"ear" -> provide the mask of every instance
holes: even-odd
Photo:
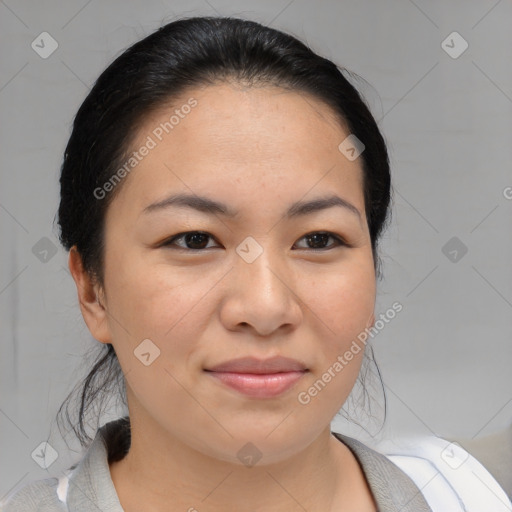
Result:
[[[108,322],[106,306],[103,291],[99,285],[93,281],[91,277],[84,269],[81,256],[74,245],[70,250],[68,264],[71,273],[76,285],[81,312],[87,326],[93,337],[102,343],[111,343],[111,336]]]

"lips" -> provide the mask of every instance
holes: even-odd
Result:
[[[240,393],[255,398],[270,398],[275,397],[290,389],[307,373],[308,369],[299,361],[281,356],[277,356],[266,360],[249,357],[232,360],[214,366],[204,370],[223,385],[235,390]]]
[[[247,357],[236,359],[222,363],[207,369],[206,371],[238,373],[267,374],[289,372],[306,371],[307,369],[305,365],[298,361],[293,359],[281,356],[275,356],[275,357],[263,360],[252,357]]]

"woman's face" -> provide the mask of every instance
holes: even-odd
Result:
[[[350,134],[339,125],[328,107],[311,97],[272,87],[246,89],[226,84],[188,90],[181,100],[145,120],[132,149],[138,152],[137,163],[125,178],[118,195],[108,209],[105,227],[105,295],[100,298],[107,311],[104,322],[98,321],[92,331],[98,340],[113,343],[126,379],[130,413],[175,441],[214,457],[241,464],[237,453],[248,441],[257,447],[267,462],[282,460],[307,447],[330,423],[347,398],[357,378],[364,351],[359,351],[337,371],[332,369],[362,331],[373,323],[375,280],[371,243],[364,208],[361,159],[348,160],[337,147]],[[272,377],[246,377],[206,370],[237,358],[250,357],[263,360],[279,355],[296,360],[308,371]],[[177,194],[188,196],[191,203],[202,197],[223,205],[233,216],[212,208],[207,211],[178,203],[154,206]],[[351,204],[359,213],[340,205],[289,211],[292,205],[336,196]],[[171,240],[174,235],[199,231],[203,233]],[[320,379],[320,391],[307,392]],[[280,389],[275,381],[289,384]]]

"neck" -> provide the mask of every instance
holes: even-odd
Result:
[[[360,469],[347,448],[332,436],[328,427],[305,449],[289,458],[278,463],[248,467],[224,461],[208,456],[173,438],[155,422],[144,420],[143,425],[136,415],[131,415],[131,445],[128,454],[120,461],[111,464],[110,469],[112,478],[123,509],[127,512],[139,510],[169,511],[169,503],[173,509],[192,512],[206,510],[213,512],[229,510],[276,512],[286,510],[330,511],[337,499],[337,495],[345,496],[345,502],[360,474]]]

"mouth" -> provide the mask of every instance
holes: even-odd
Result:
[[[290,389],[309,371],[302,362],[292,359],[280,356],[263,360],[250,357],[228,361],[204,370],[220,383],[245,395],[256,398],[271,398],[282,394]]]

